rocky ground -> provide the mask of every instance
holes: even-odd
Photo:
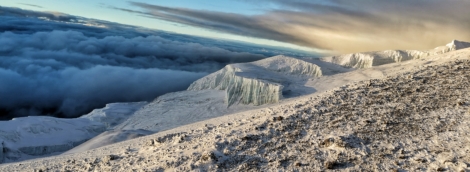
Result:
[[[157,137],[145,137],[138,145],[87,158],[74,156],[4,166],[2,170],[71,171],[230,171],[390,171],[470,171],[470,87],[470,60],[458,60],[435,66],[428,66],[422,69],[383,79],[377,79],[350,84],[302,102],[258,111],[247,118],[214,125],[207,125],[199,129]]]

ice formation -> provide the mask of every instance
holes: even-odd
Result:
[[[188,89],[193,91],[211,89],[225,90],[226,94],[225,101],[229,106],[237,103],[259,105],[278,102],[282,97],[282,92],[285,84],[289,84],[293,78],[318,77],[322,75],[320,67],[314,64],[301,60],[284,56],[276,56],[270,58],[250,63],[236,64],[228,65],[224,68],[192,83]]]
[[[0,137],[3,147],[3,157],[0,161],[6,162],[18,160],[22,159],[26,159],[31,156],[35,156],[49,154],[56,152],[65,151],[78,145],[106,130],[105,126],[98,122],[94,122],[84,118],[68,119],[63,119],[51,117],[41,117],[36,116],[32,117],[17,118],[9,121],[0,121]]]
[[[147,104],[147,102],[134,102],[132,103],[112,103],[108,104],[103,108],[94,110],[88,114],[81,117],[82,118],[86,118],[91,120],[92,121],[103,123],[107,128],[111,128],[121,123],[125,120],[136,111]]]
[[[371,52],[359,53],[347,54],[343,55],[320,58],[320,60],[327,62],[338,64],[346,67],[355,68],[370,68],[370,67],[399,62],[423,58],[429,56],[437,55],[470,47],[470,43],[455,40],[450,43],[444,46],[438,47],[434,49],[428,51],[408,50],[391,50]]]
[[[43,116],[15,118],[9,121],[0,121],[0,163],[5,162],[11,162],[20,160],[24,160],[50,154],[64,152],[102,133],[111,127],[120,123],[138,109],[146,104],[145,102],[139,102],[135,103],[117,103],[109,104],[104,108],[95,110],[92,112],[79,118],[69,119],[65,119]]]

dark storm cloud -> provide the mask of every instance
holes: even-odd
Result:
[[[383,1],[357,0],[359,1],[340,0],[308,1],[304,0],[262,0],[258,1],[244,1],[248,3],[253,3],[266,9],[264,13],[259,15],[248,15],[211,11],[180,8],[173,8],[143,3],[131,2],[132,5],[142,8],[144,11],[127,11],[163,20],[235,34],[287,42],[310,47],[345,52],[351,52],[390,49],[426,49],[445,44],[453,39],[470,40],[470,10],[470,1],[458,0],[421,0],[411,1],[407,0]]]
[[[217,70],[230,63],[234,63],[254,61],[273,55],[282,54],[295,55],[300,53],[250,44],[210,39],[151,30],[137,27],[61,14],[29,11],[16,8],[0,7],[0,118],[7,118],[30,115],[51,115],[67,117],[72,117],[84,114],[95,108],[103,107],[107,103],[151,100],[162,94],[186,89],[189,84],[197,79]]]

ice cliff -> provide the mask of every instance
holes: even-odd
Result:
[[[146,104],[145,102],[139,102],[135,103],[112,103],[101,109],[97,109],[90,113],[79,118],[70,119],[66,119],[43,116],[36,116],[17,118],[7,121],[0,121],[0,163],[5,162],[11,162],[40,157],[40,156],[54,154],[66,151],[102,133],[111,127],[120,123],[138,109]]]
[[[352,68],[370,68],[370,67],[399,62],[422,58],[430,56],[437,55],[470,47],[470,43],[455,40],[445,46],[441,46],[431,50],[426,51],[410,50],[391,50],[371,52],[357,53],[341,55],[321,58],[319,59],[322,61],[328,62]]]
[[[211,89],[225,90],[226,94],[225,100],[228,106],[238,103],[259,105],[278,102],[283,97],[282,93],[285,86],[293,82],[293,79],[316,77],[323,76],[320,67],[314,64],[301,60],[284,56],[276,56],[270,58],[249,63],[234,64],[228,65],[224,68],[192,83],[188,89],[193,91]]]

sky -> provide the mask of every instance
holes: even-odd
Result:
[[[347,53],[365,51],[393,49],[428,49],[445,44],[455,39],[466,41],[470,41],[470,33],[467,31],[470,27],[470,0],[397,0],[393,1],[379,0],[358,0],[354,1],[344,0],[261,0],[254,1],[246,0],[141,0],[125,1],[95,0],[2,0],[1,5],[24,8],[33,10],[56,11],[84,17],[93,18],[185,34],[243,41],[261,44],[287,47],[320,52]]]
[[[215,38],[241,41],[265,45],[278,46],[298,49],[308,51],[328,52],[309,47],[301,46],[280,41],[245,36],[221,32],[198,27],[191,26],[168,21],[150,18],[114,9],[119,8],[135,10],[141,10],[143,9],[132,5],[131,2],[137,2],[146,3],[178,8],[185,8],[236,13],[240,13],[248,15],[260,14],[260,9],[252,4],[234,0],[224,0],[220,1],[206,0],[142,0],[130,1],[118,0],[114,1],[108,0],[23,0],[3,0],[0,3],[1,6],[14,7],[37,11],[48,11],[59,12],[79,16],[115,22],[123,24],[146,27],[147,28],[173,32],[184,34]]]

